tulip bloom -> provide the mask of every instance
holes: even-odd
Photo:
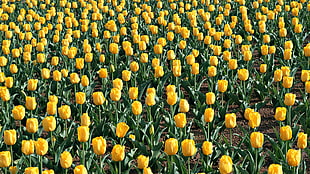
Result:
[[[261,121],[261,115],[257,112],[253,112],[249,114],[249,126],[252,128],[258,127],[260,125]]]
[[[27,96],[26,99],[26,104],[25,105],[28,110],[35,110],[35,109],[37,105],[35,97],[31,97]]]
[[[165,147],[164,152],[168,154],[169,155],[175,155],[178,151],[178,143],[177,139],[173,138],[170,138],[166,140],[165,143]]]
[[[114,161],[123,161],[125,157],[125,146],[124,146],[117,144],[115,145],[114,146],[111,153],[112,159]]]
[[[301,132],[299,133],[298,134],[297,147],[300,149],[305,149],[307,146],[307,134],[305,134],[302,132]]]
[[[63,119],[69,119],[71,115],[71,109],[69,105],[62,105],[62,106],[58,108],[58,112],[60,117]]]
[[[212,142],[206,141],[204,141],[202,147],[202,151],[204,155],[211,155],[213,152],[213,146]]]
[[[70,81],[72,84],[76,84],[80,82],[80,79],[78,74],[76,73],[71,73],[70,76]]]
[[[42,171],[42,174],[55,174],[54,170],[50,169],[52,170],[46,170]]]
[[[153,173],[150,167],[145,167],[143,170],[143,174],[153,174]]]
[[[47,107],[46,111],[47,109],[47,114],[50,115],[55,115],[56,114],[57,104],[56,102],[49,102],[47,103]]]
[[[66,169],[70,167],[71,167],[73,160],[73,159],[70,152],[66,151],[63,151],[65,152],[61,153],[60,157],[60,161],[61,167]]]
[[[29,155],[34,153],[35,143],[35,141],[31,140],[22,140],[22,143],[21,150],[25,155]]]
[[[251,147],[252,146],[254,148],[261,148],[264,142],[264,135],[262,133],[258,132],[252,132],[250,136]]]
[[[86,94],[83,92],[77,92],[75,95],[76,103],[79,104],[84,104],[86,100]]]
[[[4,138],[3,136],[4,140],[4,143],[7,145],[14,145],[16,142],[16,132],[13,128],[12,130],[5,130],[4,133]]]
[[[12,111],[13,118],[16,120],[22,120],[25,116],[25,107],[21,105],[17,105],[19,106],[15,106]]]
[[[134,101],[131,106],[133,114],[136,115],[140,115],[142,112],[142,106],[141,102],[137,101]]]
[[[35,118],[28,118],[26,122],[26,128],[27,132],[32,133],[36,133],[38,129],[38,120]]]
[[[147,94],[145,101],[146,105],[151,106],[155,105],[156,103],[155,98],[155,94],[153,93],[149,93],[151,94]]]
[[[87,142],[89,138],[89,127],[85,126],[81,126],[77,128],[78,132],[78,141],[81,142]]]
[[[167,95],[167,103],[170,105],[174,105],[177,101],[177,97],[178,99],[177,94],[176,92],[168,92]]]
[[[122,72],[122,80],[125,81],[130,81],[131,77],[131,71],[125,70],[124,70]]]
[[[283,81],[282,86],[285,88],[291,88],[293,84],[293,77],[291,77],[285,76],[284,78],[283,76]]]
[[[233,113],[229,114],[226,114],[225,117],[225,124],[226,128],[234,128],[236,125],[236,115]]]
[[[138,87],[130,87],[129,90],[128,94],[129,92],[129,98],[133,100],[137,99],[138,97]]]
[[[99,155],[103,155],[106,151],[106,145],[107,147],[106,140],[101,136],[99,137],[93,138],[92,141],[92,147],[95,154]]]
[[[179,108],[180,112],[184,112],[184,113],[189,111],[189,104],[187,100],[185,99],[180,99]]]
[[[254,112],[254,109],[248,108],[246,108],[244,114],[245,119],[248,120],[249,120],[249,117],[250,113]]]
[[[0,153],[0,167],[9,167],[11,163],[11,155],[9,151],[3,151],[1,152]]]
[[[224,92],[228,91],[227,90],[228,85],[228,81],[226,80],[218,80],[218,91],[223,93]]]
[[[275,112],[275,116],[274,116],[277,121],[284,121],[286,119],[286,115],[287,111],[286,107],[277,107]]]
[[[266,73],[267,69],[267,64],[261,64],[260,67],[260,73]]]
[[[28,82],[27,89],[30,91],[35,91],[37,89],[38,79],[29,79]]]
[[[102,105],[105,101],[106,100],[102,92],[94,92],[92,95],[93,101],[95,105]]]
[[[239,69],[238,72],[238,76],[239,80],[244,81],[246,81],[248,79],[249,75],[249,73],[247,69]]]
[[[112,88],[110,94],[110,98],[114,101],[119,101],[121,97],[121,90],[117,88]]]
[[[88,113],[83,113],[81,117],[80,116],[81,122],[81,126],[89,126],[91,124],[90,117],[89,118]]]
[[[186,140],[183,140],[181,144],[182,146],[182,154],[185,156],[191,156],[195,155],[195,154],[197,150],[196,146],[195,148],[195,144],[194,140],[188,139],[184,139]]]
[[[215,103],[215,94],[213,92],[209,92],[207,93],[206,94],[206,104],[211,105]]]
[[[45,139],[41,138],[37,138],[39,139],[35,142],[35,146],[36,154],[42,156],[46,154],[48,150],[48,143]]]
[[[211,108],[207,108],[206,110],[205,108],[204,114],[204,118],[205,122],[212,122],[214,118],[214,110]]]
[[[54,116],[47,116],[49,117],[45,117],[42,121],[43,127],[45,131],[50,132],[55,130],[56,128],[56,120]]]
[[[116,131],[116,136],[120,138],[123,138],[125,136],[128,131],[130,127],[124,122],[121,122],[117,124]]]
[[[74,170],[74,174],[87,174],[87,170],[84,165],[79,165],[75,167]]]
[[[286,159],[288,163],[290,166],[294,166],[294,167],[298,166],[301,160],[301,151],[299,150],[289,149],[287,153],[286,154]]]
[[[290,126],[284,126],[280,128],[280,136],[281,140],[286,141],[290,140],[292,137],[292,130]]]
[[[233,168],[232,166],[233,164],[232,159],[228,156],[224,155],[220,158],[219,165],[219,169],[221,174],[228,174],[232,172]]]
[[[285,95],[284,104],[288,106],[293,106],[295,102],[296,95],[291,93],[286,93]]]
[[[147,167],[148,167],[149,163],[149,157],[147,157],[143,155],[139,155],[137,158],[137,160],[138,166],[136,166],[140,169],[143,169]]]
[[[268,174],[283,174],[282,166],[279,164],[271,164],[268,168]]]
[[[174,120],[176,125],[176,127],[183,128],[184,128],[187,122],[186,119],[186,114],[184,113],[180,113],[174,116]]]
[[[39,174],[39,168],[37,167],[27,167],[25,170],[24,174]]]

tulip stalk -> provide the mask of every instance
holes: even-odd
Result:
[[[121,167],[121,161],[119,161],[119,174],[123,173],[122,172]]]
[[[190,158],[192,157],[188,157],[188,174],[191,174],[190,162]]]
[[[255,148],[255,165],[256,173],[259,174],[258,161],[258,148]]]
[[[287,123],[287,124],[291,126],[291,122],[292,116],[291,114],[292,114],[291,108],[292,110],[292,106],[289,106],[288,110]]]

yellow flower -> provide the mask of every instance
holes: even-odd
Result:
[[[108,73],[106,68],[101,68],[98,72],[100,78],[107,78],[108,77]]]
[[[122,80],[125,81],[130,81],[131,75],[131,71],[125,70],[123,70],[122,73]]]
[[[3,137],[4,141],[5,144],[8,145],[14,145],[16,142],[16,132],[13,128],[12,130],[5,130],[4,133]]]
[[[141,102],[137,101],[134,101],[131,106],[132,107],[132,111],[134,115],[140,115],[142,111],[142,106]]]
[[[300,132],[299,134],[298,132],[298,136],[297,147],[300,149],[305,149],[307,146],[307,134],[306,134],[302,132]]]
[[[95,154],[99,155],[103,155],[106,151],[106,145],[107,147],[106,140],[101,136],[99,137],[93,138],[92,141],[92,147]]]
[[[165,147],[164,152],[168,154],[169,155],[175,155],[178,151],[178,143],[177,139],[173,138],[170,138],[166,140],[165,143]]]
[[[173,105],[176,104],[177,100],[178,97],[176,92],[167,92],[167,102],[169,105]]]
[[[186,114],[184,113],[180,113],[174,116],[174,120],[176,125],[176,127],[183,128],[184,128],[187,122],[186,119]]]
[[[102,105],[105,101],[106,100],[102,92],[94,92],[92,95],[93,101],[95,105]]]
[[[238,72],[238,76],[239,80],[246,81],[248,79],[249,75],[249,73],[247,69],[239,69]]]
[[[232,159],[228,156],[224,155],[220,158],[219,165],[219,169],[221,174],[228,174],[232,172],[233,168],[232,166],[233,164]]]
[[[236,115],[233,113],[229,114],[226,114],[225,117],[225,124],[226,128],[234,128],[236,125]]]
[[[117,88],[112,88],[110,94],[110,98],[114,101],[119,101],[121,97],[121,90]]]
[[[264,135],[262,133],[258,132],[252,132],[250,136],[251,147],[252,146],[254,148],[261,148],[264,142]]]
[[[288,106],[293,106],[295,102],[296,95],[291,93],[286,93],[285,95],[284,104]]]
[[[277,107],[275,112],[275,116],[274,116],[277,121],[284,121],[286,119],[286,115],[287,109],[284,107]]]
[[[119,88],[117,89],[122,90],[123,86],[123,83],[121,79],[117,78],[113,80],[113,88]]]
[[[292,137],[292,130],[290,126],[284,126],[280,128],[280,136],[281,140],[286,141],[290,140]]]
[[[195,154],[197,150],[196,146],[195,148],[195,144],[194,140],[188,139],[184,139],[186,140],[183,140],[181,144],[182,146],[182,154],[185,156],[191,156],[195,155]]]
[[[81,123],[80,121],[81,125],[82,126],[89,126],[91,124],[90,117],[89,118],[88,113],[83,113],[81,117],[80,116]]]
[[[218,91],[223,93],[224,92],[228,91],[227,90],[228,85],[228,81],[226,80],[218,80]]]
[[[125,136],[128,131],[130,127],[124,122],[121,122],[117,124],[116,131],[116,136],[120,138],[123,138]]]
[[[129,92],[129,98],[133,100],[137,99],[138,97],[138,87],[130,87],[129,90],[128,94]]]
[[[189,104],[187,100],[185,99],[180,99],[179,108],[180,112],[188,112],[189,110]]]
[[[75,167],[74,170],[74,174],[87,174],[87,170],[84,165],[79,165]]]
[[[21,150],[25,155],[29,155],[34,153],[35,142],[32,140],[22,140]]]
[[[76,73],[71,73],[70,76],[70,81],[72,84],[76,84],[80,82],[80,79],[78,74]]]
[[[117,144],[115,146],[114,144],[111,154],[113,162],[114,161],[123,161],[125,157],[125,146],[124,146]]]
[[[270,166],[269,164],[268,170],[268,174],[283,174],[282,166],[279,164],[271,164]]]
[[[22,120],[25,116],[25,107],[21,105],[17,105],[19,106],[15,106],[12,111],[13,118],[16,120]]]
[[[46,140],[42,138],[38,138],[38,139],[35,143],[36,154],[42,156],[46,154],[48,150],[48,142]]]
[[[215,103],[215,94],[213,92],[209,92],[207,93],[206,94],[206,104],[211,105]]]
[[[299,150],[289,149],[287,153],[286,154],[286,159],[288,163],[290,166],[294,166],[295,167],[299,165],[301,158],[301,152],[299,148]]]
[[[202,146],[202,150],[204,155],[211,155],[213,152],[213,146],[212,142],[206,141],[204,141]]]
[[[62,105],[62,106],[58,108],[58,112],[60,117],[63,119],[69,119],[71,115],[71,109],[69,105]]]
[[[87,142],[89,138],[89,127],[87,126],[81,126],[77,128],[78,132],[78,141],[81,142]]]
[[[70,152],[66,151],[63,151],[65,152],[61,153],[60,157],[60,161],[61,167],[66,169],[70,167],[71,167],[73,160],[73,159]]]
[[[137,167],[140,169],[144,169],[144,168],[148,167],[149,161],[149,157],[147,157],[143,155],[139,155],[137,158],[137,163],[138,163]]]
[[[255,128],[259,126],[261,122],[261,115],[257,112],[251,112],[249,115],[249,123],[248,123],[251,128]]]
[[[86,94],[83,92],[77,92],[75,95],[76,103],[79,104],[84,104],[86,100]]]
[[[39,174],[39,168],[37,167],[27,167],[25,170],[24,174]]]
[[[38,129],[38,120],[35,118],[28,118],[26,122],[26,128],[27,132],[32,133],[36,133]]]
[[[42,121],[42,124],[45,131],[50,132],[55,130],[56,128],[56,121],[55,117],[51,116],[47,116],[49,117],[45,117]]]

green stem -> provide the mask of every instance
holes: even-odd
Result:
[[[67,127],[67,119],[65,119],[65,137],[67,137],[67,130],[68,132]]]
[[[119,161],[119,174],[123,173],[122,172],[121,167],[121,161]]]
[[[30,167],[32,162],[31,161],[31,153],[29,156],[29,165]]]
[[[13,154],[13,149],[11,144],[10,148],[11,154],[11,165],[14,166],[14,163],[13,165],[14,161]]]
[[[85,161],[85,143],[87,142],[83,142],[82,144],[83,152],[83,161],[82,161],[84,166],[86,166]]]
[[[191,174],[190,161],[190,157],[188,157],[188,174]]]
[[[43,169],[42,156],[39,156],[40,164],[40,173],[42,173]]]
[[[232,137],[233,139],[232,132],[232,128],[230,128],[230,140],[231,148],[233,144],[232,143]]]
[[[258,148],[255,148],[255,165],[256,173],[259,174],[258,161]]]
[[[288,125],[291,126],[291,121],[292,117],[291,114],[291,110],[292,106],[289,106],[289,111],[288,115],[287,120]]]
[[[97,106],[99,107],[98,111],[99,109],[99,122],[101,122],[101,107],[100,109],[101,105]]]
[[[207,132],[208,130],[207,134],[208,132],[207,139],[209,142],[210,140],[210,124],[212,123],[208,123],[208,124],[207,128],[208,126]]]

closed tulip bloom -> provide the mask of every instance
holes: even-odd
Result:
[[[138,87],[130,87],[129,90],[129,98],[133,100],[134,100],[138,98]]]
[[[293,106],[295,102],[296,95],[291,93],[286,93],[285,95],[284,104],[288,106]]]
[[[298,134],[297,147],[300,149],[305,149],[307,146],[307,134],[306,134],[302,132],[301,132],[299,133]]]
[[[12,111],[13,118],[16,120],[22,120],[25,116],[25,107],[21,105],[17,105],[19,106],[15,106]]]
[[[37,106],[36,98],[34,97],[28,97],[27,95],[26,100],[26,108],[29,110],[35,110]]]
[[[254,112],[254,109],[248,108],[246,108],[244,114],[245,119],[248,120],[249,120],[249,117],[250,113]]]
[[[170,138],[165,141],[165,145],[164,152],[168,154],[169,155],[175,155],[178,151],[178,143],[177,139],[173,138]]]
[[[77,128],[78,132],[78,141],[81,142],[87,142],[89,138],[89,127],[87,126],[81,126]]]
[[[93,101],[95,105],[102,105],[105,101],[106,100],[102,92],[94,92],[92,95]]]
[[[38,129],[38,120],[35,118],[28,118],[26,122],[26,128],[27,132],[32,133],[36,133]]]
[[[6,77],[5,80],[5,86],[8,88],[12,88],[13,87],[13,83],[14,83],[13,77]]]
[[[236,70],[238,66],[237,61],[236,59],[229,59],[229,69],[234,70],[235,68]]]
[[[83,92],[77,92],[75,95],[76,103],[79,104],[84,104],[86,100],[86,94]]]
[[[262,45],[261,48],[261,54],[264,55],[268,55],[268,45]]]
[[[306,93],[310,93],[310,81],[307,81],[305,84],[305,89]]]
[[[28,82],[27,89],[30,91],[35,91],[37,89],[38,79],[29,79]]]
[[[125,136],[128,131],[130,127],[124,122],[121,122],[117,124],[116,131],[116,136],[120,138],[123,138]]]
[[[206,110],[205,108],[204,114],[204,118],[205,122],[212,122],[214,118],[214,110],[211,108],[207,108]]]
[[[160,60],[156,58],[152,59],[152,67],[154,68],[158,66],[160,66]]]
[[[248,123],[251,128],[255,128],[259,126],[261,122],[261,115],[257,112],[251,112],[249,115],[249,123]]]
[[[159,44],[156,44],[154,47],[154,53],[157,54],[162,54],[163,50],[163,46]]]
[[[195,62],[195,57],[191,54],[187,56],[186,57],[186,61],[188,65],[193,65]]]
[[[153,174],[153,173],[150,167],[147,167],[143,168],[143,174]]]
[[[110,94],[110,98],[114,101],[119,101],[121,97],[121,90],[117,88],[112,88]]]
[[[176,125],[176,127],[183,128],[184,128],[187,122],[186,118],[186,114],[184,113],[180,113],[174,116],[174,120]]]
[[[47,109],[47,114],[50,115],[55,115],[56,113],[57,107],[57,103],[55,102],[48,102],[47,104],[47,108],[46,111]]]
[[[280,136],[281,140],[286,141],[291,140],[292,136],[292,130],[290,126],[284,126],[280,128]]]
[[[279,70],[274,71],[274,81],[277,82],[281,81],[283,76],[283,74],[282,70],[278,69]]]
[[[89,84],[89,77],[88,79],[87,75],[83,75],[81,79],[81,84],[83,87],[87,87]]]
[[[62,73],[60,71],[56,70],[54,71],[53,72],[53,80],[56,81],[61,81],[62,75]]]
[[[106,68],[101,68],[98,72],[100,78],[107,78],[108,77],[108,73]]]
[[[114,43],[111,43],[109,46],[109,51],[113,54],[118,54],[119,51],[118,44]]]
[[[304,54],[306,57],[310,57],[310,45],[308,45],[303,48],[304,52]],[[309,6],[310,8],[310,5],[308,5]]]
[[[295,167],[299,165],[301,160],[301,152],[299,148],[299,150],[289,149],[287,153],[286,154],[286,159],[288,163],[290,166],[294,166]]]
[[[46,154],[48,150],[48,143],[45,139],[41,138],[37,138],[39,139],[35,142],[35,146],[36,154],[42,156]]]
[[[137,160],[138,166],[136,166],[140,169],[143,169],[147,167],[148,167],[149,163],[149,157],[147,157],[143,155],[139,155],[137,158]]]
[[[96,155],[103,155],[106,151],[106,145],[107,147],[106,140],[101,136],[99,137],[93,138],[92,141],[92,146],[93,150]]]
[[[72,84],[76,84],[80,82],[80,79],[78,74],[76,73],[71,73],[70,76],[70,81]]]
[[[50,169],[51,170],[45,170],[41,173],[44,174],[55,174],[54,170]]]
[[[293,77],[291,77],[285,76],[284,78],[283,76],[283,81],[282,86],[285,88],[291,88],[293,84]]]
[[[282,74],[283,72],[283,77],[286,76],[290,76],[290,67],[286,66],[282,66],[281,68]]]
[[[268,174],[283,174],[282,166],[279,164],[271,164],[270,166],[269,164],[268,170]]]
[[[181,49],[185,49],[187,45],[186,41],[185,40],[181,40],[179,43],[179,48]]]
[[[181,144],[182,146],[182,154],[185,156],[192,156],[196,154],[197,148],[196,149],[194,140],[190,139],[186,139],[184,140],[183,140]]]
[[[180,99],[179,108],[180,112],[188,112],[189,110],[189,104],[187,100],[185,99]]]
[[[208,69],[208,76],[211,77],[215,77],[217,73],[217,68],[214,66],[209,66]]]
[[[115,146],[114,144],[111,154],[113,162],[114,161],[123,161],[125,157],[125,146],[124,146],[117,144]]]
[[[122,73],[122,80],[125,81],[130,81],[131,75],[131,71],[125,70],[123,70]]]
[[[202,151],[204,155],[211,155],[213,152],[213,146],[212,142],[206,141],[204,141],[202,147]]]
[[[292,56],[292,49],[285,49],[284,52],[284,60],[290,60]]]
[[[145,101],[146,105],[151,106],[155,105],[156,103],[155,98],[155,94],[153,93],[149,93],[151,94],[147,94]]]
[[[0,167],[9,167],[11,163],[11,155],[9,151],[1,151],[0,154]]]
[[[225,117],[225,124],[226,128],[234,128],[236,125],[236,115],[233,113],[229,114],[226,114]]]
[[[219,169],[221,174],[228,174],[232,172],[233,168],[232,166],[233,164],[232,159],[228,156],[224,155],[220,158],[219,165]]]
[[[155,78],[159,78],[163,76],[164,75],[164,71],[162,66],[157,66],[155,67],[154,68],[154,76]]]
[[[74,174],[87,174],[88,173],[87,170],[84,165],[79,165],[75,167],[74,170]]]
[[[251,147],[252,146],[254,148],[261,148],[264,142],[264,135],[262,133],[258,132],[252,132],[250,136]]]
[[[15,166],[10,166],[9,168],[10,174],[17,174],[18,170],[19,169]]]
[[[178,97],[176,92],[168,92],[167,95],[167,102],[169,105],[173,105],[176,104],[177,100]]]
[[[224,92],[228,91],[227,90],[228,85],[228,81],[226,80],[218,80],[218,91],[223,93]]]
[[[22,140],[22,143],[21,150],[25,155],[29,155],[34,153],[35,141],[31,140]]]
[[[54,116],[47,116],[49,117],[45,117],[42,121],[42,124],[45,131],[50,132],[55,130],[56,128],[56,120]]]
[[[141,102],[137,101],[134,101],[131,106],[133,114],[136,115],[140,115],[142,112],[142,106]]]
[[[54,95],[50,95],[49,98],[48,96],[49,102],[53,102],[57,104],[58,102],[58,97]]]
[[[191,74],[197,75],[198,73],[199,75],[199,63],[193,63],[191,67],[192,71],[191,69]]]
[[[249,75],[249,73],[247,69],[239,69],[238,72],[238,76],[239,80],[244,81],[246,81],[248,79]]]
[[[206,104],[211,105],[215,103],[215,94],[213,92],[209,92],[207,93],[206,94]]]
[[[274,116],[277,121],[284,121],[286,118],[287,109],[284,107],[277,107],[275,112],[275,116]]]
[[[25,170],[24,174],[39,174],[39,168],[37,167],[27,167]]]
[[[76,63],[75,67],[78,69],[80,69],[80,70],[84,68],[84,58],[76,58]]]
[[[267,69],[267,64],[261,64],[260,67],[260,73],[266,73]]]
[[[120,90],[124,89],[123,88],[123,83],[121,79],[117,78],[113,80],[113,88],[118,88]]]
[[[13,74],[17,73],[18,72],[18,68],[16,64],[11,64],[9,68],[10,68],[10,72]]]
[[[133,72],[137,72],[139,69],[139,64],[135,61],[134,61],[130,63],[130,70]]]
[[[310,77],[309,74],[309,70],[302,70],[301,73],[301,78],[302,82],[304,82],[308,81]]]
[[[73,160],[73,159],[70,152],[66,151],[63,151],[65,152],[61,153],[60,157],[60,161],[61,167],[66,169],[70,167],[71,167]]]
[[[69,105],[62,105],[62,106],[58,108],[58,112],[60,117],[63,119],[69,119],[71,116],[71,109]]]
[[[89,126],[91,124],[90,117],[89,118],[88,113],[83,113],[81,117],[80,118],[81,121],[80,122],[81,126]]]
[[[12,130],[5,130],[4,133],[3,140],[4,138],[4,143],[7,145],[14,145],[16,142],[16,132],[13,128]]]

